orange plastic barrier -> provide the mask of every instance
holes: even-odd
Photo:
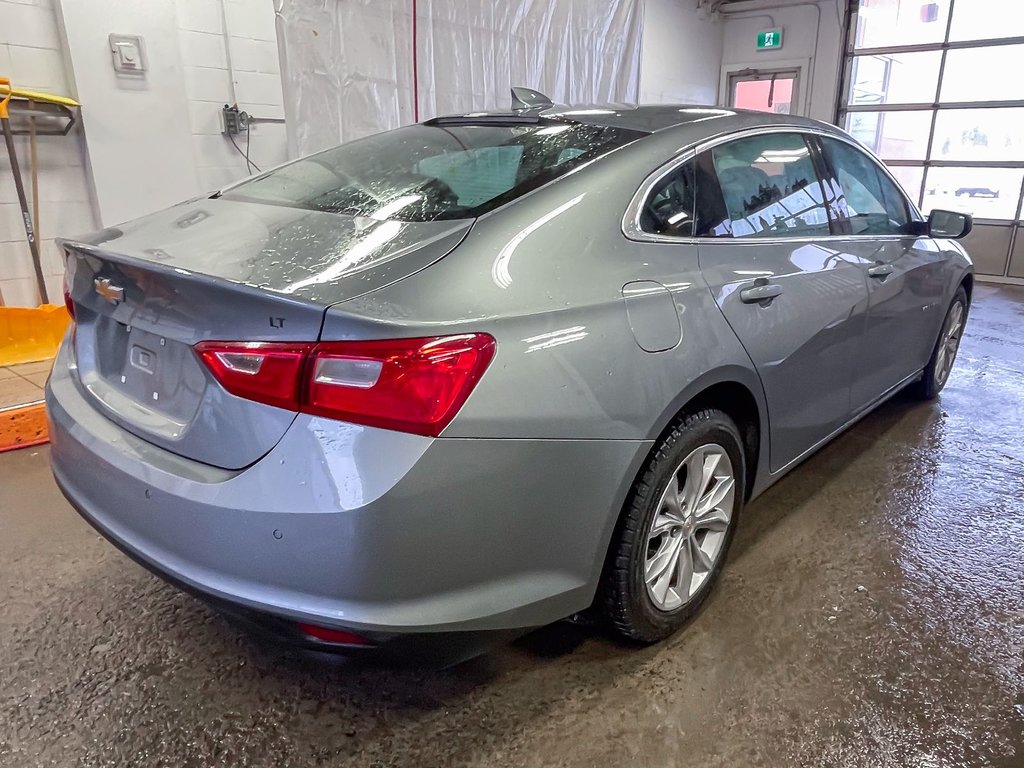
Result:
[[[12,365],[43,360],[54,357],[68,325],[69,317],[64,306],[44,305],[36,308],[0,307],[0,365]]]
[[[20,448],[41,444],[49,441],[45,407],[42,403],[32,405],[0,410],[0,453]]]

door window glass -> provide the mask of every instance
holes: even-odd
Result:
[[[924,176],[924,168],[911,166],[891,166],[890,171],[899,183],[903,190],[908,196],[912,200],[920,207],[922,187]]]
[[[829,222],[824,203],[822,187],[805,140],[799,134],[769,134],[733,141],[712,149],[713,162],[728,216],[728,225],[733,237],[801,237],[830,234]]]
[[[735,108],[779,114],[792,114],[797,73],[786,73],[768,73],[751,77],[733,77],[731,106]]]
[[[848,220],[842,223],[845,234],[893,235],[907,233],[909,218],[908,208],[903,194],[885,174],[876,162],[863,152],[845,142],[823,136],[821,142],[830,159],[842,192],[836,204],[839,217]]]

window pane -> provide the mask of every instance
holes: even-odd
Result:
[[[424,158],[414,167],[417,174],[438,179],[457,195],[459,205],[472,206],[481,205],[515,186],[523,152],[523,146],[514,145],[472,149]]]
[[[828,219],[823,203],[821,186],[815,172],[808,148],[801,136],[794,134],[775,134],[734,141],[712,149],[714,164],[731,223],[733,237],[766,237],[826,235],[830,233]]]
[[[934,52],[909,53],[854,57],[851,71],[852,75],[849,99],[849,104],[932,103],[935,95],[942,52]]]
[[[921,187],[924,174],[924,168],[920,167],[890,166],[889,169],[892,174],[897,180],[906,194],[916,205],[920,206]]]
[[[662,179],[651,192],[641,213],[641,227],[646,232],[678,236],[694,236],[695,182],[695,163],[691,160]]]
[[[940,42],[944,40],[949,11],[949,0],[930,2],[923,0],[861,0],[857,18],[856,47],[861,48]]]
[[[224,198],[266,202],[373,218],[409,221],[473,218],[569,172],[580,165],[644,135],[637,131],[608,127],[543,122],[535,125],[414,125],[360,139],[290,163],[231,189]]]
[[[1024,79],[1017,74],[1024,59],[1024,44],[981,48],[948,50],[940,100],[948,102],[952,101],[1007,100],[1024,99]]]
[[[949,40],[958,41],[1024,36],[1024,16],[1021,12],[1021,0],[970,0],[970,2],[961,2],[955,7]]]
[[[687,162],[659,181],[651,191],[641,212],[640,228],[645,232],[682,237],[731,237],[731,225],[726,214],[709,152],[705,152]]]
[[[862,112],[848,113],[846,121],[846,130],[871,149],[875,154],[884,159],[894,160],[899,159],[924,160],[926,152],[932,112],[928,111],[896,112]]]
[[[862,152],[843,142],[822,136],[821,142],[830,158],[832,166],[837,175],[841,193],[836,203],[836,209],[840,217],[847,220],[842,223],[841,233],[858,235],[862,234],[883,235],[904,233],[909,218],[902,195],[873,160]]]
[[[782,75],[773,78],[758,80],[739,80],[735,81],[732,106],[736,108],[780,114],[791,114],[796,76]]]
[[[979,218],[998,219],[1011,219],[1015,216],[1024,170],[1017,169],[944,167],[929,169],[926,184],[926,191],[922,208],[926,212],[934,208],[940,208],[970,213]]]
[[[990,161],[1024,160],[1024,108],[1003,109],[941,110],[938,115],[931,159],[945,160]]]

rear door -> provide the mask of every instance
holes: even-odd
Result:
[[[845,237],[835,244],[845,259],[858,263],[867,283],[869,306],[863,342],[857,353],[851,395],[853,410],[862,409],[894,386],[926,366],[944,316],[953,270],[949,254],[944,253],[931,238],[914,234],[922,228],[902,191],[879,163],[856,146],[834,137],[819,137],[827,168],[825,185],[838,233]]]
[[[829,243],[830,225],[824,202],[824,191],[810,146],[804,136],[795,132],[762,132],[713,146],[700,161],[712,169],[712,182],[697,190],[703,206],[720,205],[722,222],[699,241],[699,263],[716,301],[757,368],[764,387],[770,418],[772,471],[779,470],[843,425],[851,415],[850,382],[854,358],[860,348],[868,296],[861,268]]]

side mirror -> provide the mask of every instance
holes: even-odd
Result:
[[[928,219],[928,234],[932,237],[946,239],[961,239],[971,232],[973,225],[972,215],[945,210],[937,209],[930,212]]]

